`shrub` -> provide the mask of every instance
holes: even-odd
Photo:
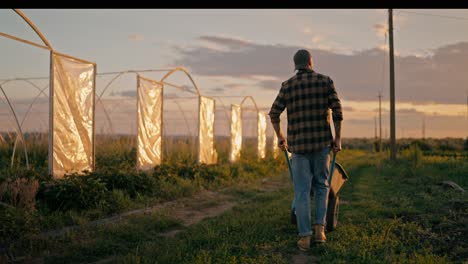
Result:
[[[38,201],[50,210],[57,210],[64,211],[73,209],[79,211],[84,209],[95,208],[102,205],[105,200],[107,189],[105,183],[98,178],[86,176],[72,175],[67,175],[64,179],[54,180],[47,184],[42,185],[39,190],[37,197]]]
[[[120,212],[130,207],[131,203],[131,202],[130,198],[126,191],[117,189],[113,189],[109,194],[109,196],[107,199],[108,203],[106,204],[106,208],[105,208],[108,213],[111,213]]]
[[[23,208],[29,211],[35,211],[35,199],[38,189],[39,185],[37,180],[32,180],[24,178],[16,178],[16,179],[4,181],[4,182],[0,184],[0,201],[5,201],[14,207]]]
[[[408,148],[402,151],[402,155],[403,157],[411,162],[413,166],[419,166],[421,162],[423,155],[422,151],[421,150],[418,145],[419,144],[410,144],[412,145]]]
[[[20,239],[29,234],[38,232],[38,224],[33,214],[31,214],[23,209],[19,209],[0,206],[0,248],[6,247],[11,241]]]
[[[157,185],[157,180],[151,174],[143,172],[138,173],[134,170],[133,172],[126,171],[122,171],[118,169],[108,169],[97,171],[91,174],[90,177],[100,181],[105,184],[106,188],[109,190],[119,189],[127,193],[131,198],[135,198],[139,194],[147,195],[151,195],[155,193],[155,189]]]

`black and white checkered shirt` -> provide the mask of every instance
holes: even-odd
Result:
[[[280,91],[273,104],[269,113],[272,123],[279,123],[281,114],[286,107],[287,111],[288,128],[287,131],[287,140],[290,151],[294,153],[310,153],[321,150],[328,146],[331,146],[332,140],[330,125],[328,121],[328,109],[332,109],[332,115],[334,122],[343,120],[342,107],[332,80],[330,77],[320,74],[312,70],[299,70],[293,77],[282,83]]]

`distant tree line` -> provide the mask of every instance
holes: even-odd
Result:
[[[433,151],[468,151],[468,137],[464,138],[432,138],[420,139],[408,138],[398,139],[396,141],[398,150],[403,150],[408,148],[414,145],[418,146],[421,150],[426,152]],[[343,148],[352,149],[356,149],[374,151],[379,151],[379,143],[377,139],[371,138],[342,138],[342,144]],[[385,139],[387,140],[382,140],[382,150],[384,151],[389,149],[389,140]]]

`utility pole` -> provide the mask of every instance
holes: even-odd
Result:
[[[388,12],[389,16],[389,40],[390,74],[390,159],[394,162],[396,159],[396,144],[395,121],[395,87],[394,64],[394,57],[393,34],[393,10],[389,8]]]
[[[374,118],[374,139],[377,140],[377,121],[375,115]]]
[[[379,151],[381,151],[382,147],[382,124],[381,107],[381,100],[382,96],[380,90],[379,92],[379,96],[378,94],[379,102]]]
[[[374,149],[377,153],[378,152],[380,151],[379,148],[377,133],[377,118],[378,117],[374,116],[374,139],[373,143]]]
[[[425,123],[425,119],[426,119],[424,115],[423,117],[422,132],[422,139],[425,140],[425,132],[426,128]]]

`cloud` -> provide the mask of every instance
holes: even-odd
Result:
[[[244,86],[246,85],[244,85],[240,83],[226,83],[228,84],[223,84],[224,89],[227,90],[240,90],[246,87]]]
[[[400,14],[400,12],[399,12],[395,14],[395,11],[393,17],[394,26],[395,28],[400,29],[406,25],[409,19],[408,15]]]
[[[342,111],[347,112],[357,111],[356,110],[356,109],[352,107],[347,106],[343,106],[342,109]]]
[[[424,113],[413,108],[401,108],[403,109],[399,109],[395,112],[397,112],[397,114],[413,114],[424,115]]]
[[[135,90],[124,90],[126,91],[112,93],[111,96],[115,96],[132,97],[136,97],[137,93],[137,91]],[[185,98],[183,97],[187,94],[182,94],[178,92],[169,92],[166,90],[165,89],[164,96],[166,98]],[[180,96],[181,95],[183,96]]]
[[[304,27],[302,30],[302,32],[306,34],[309,34],[313,31],[308,27]]]
[[[346,120],[342,120],[348,124],[359,125],[370,124],[374,125],[374,119],[373,117],[371,118],[364,119],[352,118],[347,118]]]
[[[389,110],[385,108],[381,108],[381,112],[384,113],[385,112],[389,112]],[[370,111],[378,113],[379,109],[380,108],[374,108],[374,109]]]
[[[352,54],[352,50],[338,42],[331,40],[325,35],[319,34],[317,34],[309,40],[312,42],[314,48],[317,49],[325,51],[333,52],[343,54]]]
[[[268,114],[271,109],[271,107],[259,107],[259,111],[262,111]],[[269,119],[268,115],[267,118],[268,119]]]
[[[268,90],[279,91],[279,90],[281,87],[282,80],[262,80],[255,85],[258,86],[266,90]]]
[[[228,83],[223,86],[230,89],[235,89],[242,88],[243,86],[242,84],[238,83]]]
[[[179,58],[175,59],[175,64],[190,68],[192,73],[209,77],[229,76],[230,78],[242,80],[255,80],[256,76],[270,76],[269,79],[257,81],[257,86],[264,89],[277,90],[282,81],[294,75],[292,57],[297,50],[304,47],[291,45],[269,44],[262,44],[223,37],[212,37],[204,36],[203,39],[228,47],[230,50],[214,50],[200,46],[193,46],[189,49],[176,48],[179,54]],[[468,60],[468,42],[460,42],[433,49],[432,56],[395,56],[395,72],[396,80],[395,91],[397,102],[413,102],[422,103],[426,102],[449,103],[464,103],[464,98],[468,81],[468,75],[463,72]],[[339,95],[348,100],[375,100],[379,89],[388,87],[388,54],[377,48],[345,54],[330,50],[318,49],[311,49],[316,71],[332,77]],[[383,56],[387,56],[387,64],[383,64]]]
[[[216,88],[212,88],[211,91],[219,93],[223,93],[226,89],[227,88],[217,87]]]
[[[185,95],[185,96],[189,94],[187,93],[192,93],[196,92],[196,90],[193,85],[179,85],[175,84],[179,87],[177,88],[176,88],[178,92],[178,93],[182,92],[184,93],[180,95]]]
[[[176,47],[182,58],[176,60],[175,64],[180,65],[184,65],[191,68],[194,74],[209,76],[226,76],[246,78],[250,78],[255,75],[274,76],[285,76],[289,73],[293,73],[292,54],[301,47],[295,47],[280,45],[265,45],[250,43],[241,50],[229,51],[217,51],[203,47],[195,47],[191,49],[181,49]],[[234,39],[230,41],[224,38],[212,38],[211,41],[223,45],[233,45],[239,41]],[[286,69],[279,65],[288,65],[290,69]]]
[[[118,95],[126,97],[136,97],[136,90],[125,90],[127,91],[123,91],[119,93],[118,94]]]
[[[383,38],[386,32],[387,34],[388,30],[388,24],[376,24],[373,26],[376,31],[377,36],[381,38]]]
[[[180,93],[174,92],[166,92],[168,91],[164,92],[164,97],[169,98],[182,98],[180,99],[184,98],[184,96],[180,96]]]
[[[379,15],[384,15],[388,14],[388,10],[386,9],[374,9],[375,12]]]
[[[144,39],[143,35],[136,33],[134,34],[132,34],[128,36],[128,39],[134,41],[142,41]]]
[[[249,42],[241,39],[233,38],[218,36],[202,36],[198,38],[200,39],[199,40],[218,45],[224,47],[228,48],[228,50],[237,50],[242,48],[245,47],[251,43]]]
[[[317,36],[312,37],[311,42],[315,44],[317,44],[323,41],[324,37],[320,35],[315,35]]]

